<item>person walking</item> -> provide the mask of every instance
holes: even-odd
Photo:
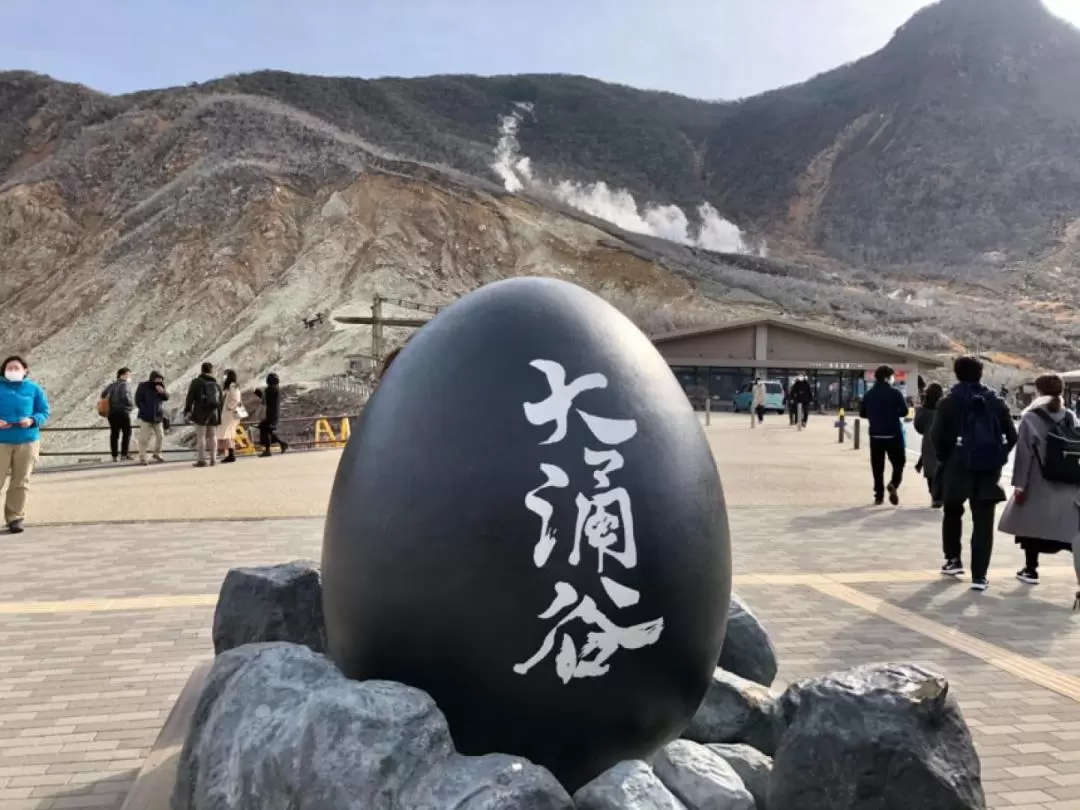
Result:
[[[224,397],[223,402],[221,424],[218,429],[218,451],[227,453],[221,463],[231,463],[236,461],[235,448],[235,438],[242,419],[247,417],[247,413],[242,404],[242,393],[234,370],[230,369],[225,371],[223,381]]]
[[[916,468],[916,472],[921,472],[926,479],[931,498],[932,508],[942,508],[942,503],[935,490],[935,482],[939,468],[939,464],[931,437],[931,431],[937,410],[937,406],[944,394],[943,386],[935,382],[930,384],[925,388],[923,403],[916,411],[913,424],[914,428],[921,436],[921,453]]]
[[[279,444],[281,453],[285,453],[288,449],[288,443],[280,439],[276,432],[280,416],[280,399],[279,378],[276,373],[269,373],[266,379],[266,387],[262,393],[262,406],[261,410],[262,418],[259,422],[260,444],[264,447],[261,457],[268,457],[272,455],[271,448],[274,443]]]
[[[752,389],[752,406],[751,427],[754,428],[759,424],[763,423],[766,410],[767,394],[766,387],[764,381],[759,378],[754,381]]]
[[[805,374],[800,374],[791,388],[789,396],[793,410],[793,424],[798,423],[800,428],[805,428],[807,424],[809,411],[813,400],[813,391]]]
[[[133,460],[130,451],[132,433],[131,412],[136,408],[130,383],[131,379],[131,370],[125,367],[118,370],[115,380],[102,391],[101,399],[109,401],[107,418],[110,429],[110,451],[113,462]]]
[[[135,402],[139,427],[138,437],[139,461],[141,465],[146,466],[150,463],[147,457],[147,453],[153,441],[153,460],[162,464],[165,460],[162,455],[165,422],[164,403],[170,398],[165,388],[163,375],[156,371],[152,371],[147,380],[140,382],[135,390]]]
[[[892,382],[895,372],[890,366],[882,365],[875,370],[875,384],[865,393],[860,406],[860,417],[868,421],[868,434],[870,442],[870,459],[873,482],[874,505],[882,505],[887,491],[891,505],[899,505],[899,488],[902,482],[906,458],[903,421],[908,412],[908,406],[901,392],[894,387]],[[886,487],[884,477],[886,458],[891,466],[890,482]]]
[[[984,592],[989,584],[987,574],[992,553],[996,505],[1006,500],[1000,482],[1001,472],[1018,437],[1009,409],[993,390],[982,384],[983,363],[975,357],[965,356],[955,360],[954,369],[957,383],[938,404],[936,417],[931,430],[931,439],[939,464],[940,483],[937,491],[943,503],[942,542],[945,561],[940,573],[954,577],[963,575],[962,550],[963,517],[966,503],[970,509],[972,521],[971,550],[971,589]]]
[[[1003,533],[1013,535],[1025,554],[1025,565],[1015,576],[1022,582],[1033,585],[1039,583],[1039,554],[1053,554],[1073,548],[1075,536],[1080,532],[1080,485],[1047,480],[1043,472],[1041,460],[1047,458],[1047,436],[1054,430],[1075,437],[1078,433],[1078,419],[1063,404],[1064,382],[1060,376],[1051,374],[1039,377],[1035,383],[1038,396],[1024,412],[1020,421],[1011,482],[1014,490],[1003,512],[998,528]]]
[[[3,362],[3,376],[0,380],[0,488],[7,479],[7,489],[4,507],[4,522],[10,534],[18,534],[24,531],[25,514],[30,481],[39,454],[40,430],[49,418],[49,407],[46,396],[41,387],[28,378],[28,365],[20,356],[10,356]]]
[[[215,439],[217,426],[220,426],[223,397],[220,385],[213,374],[213,365],[206,361],[202,365],[200,375],[192,380],[188,390],[184,410],[185,417],[195,424],[195,431],[197,460],[194,466],[202,468],[216,465]]]

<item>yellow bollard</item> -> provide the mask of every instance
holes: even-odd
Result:
[[[315,444],[320,445],[326,443],[337,444],[337,438],[327,419],[321,418],[316,421],[315,430]]]
[[[344,446],[347,442],[351,434],[351,427],[349,417],[342,417],[339,427],[339,433],[340,439],[337,446]]]
[[[242,455],[250,455],[256,453],[255,448],[253,443],[252,443],[248,427],[238,424],[234,438],[235,453]]]

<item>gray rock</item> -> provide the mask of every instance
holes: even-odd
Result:
[[[578,790],[572,797],[577,810],[684,810],[684,806],[664,785],[648,765],[638,760],[620,762]]]
[[[402,797],[399,806],[411,810],[573,810],[573,804],[569,795],[550,772],[521,758],[498,754],[480,757],[452,756],[449,760],[431,769],[410,786]]]
[[[788,726],[775,757],[769,791],[769,806],[778,809],[821,810],[981,810],[986,807],[978,758],[968,729],[945,677],[911,664],[879,664],[794,683],[781,698]]]
[[[690,810],[755,810],[755,803],[752,795],[733,768],[724,759],[707,748],[688,740],[678,740],[665,747],[654,760],[653,767],[658,779]]]
[[[769,755],[775,753],[784,725],[778,697],[766,687],[717,668],[704,700],[681,737],[703,744],[722,743],[745,743]]]
[[[718,666],[741,677],[766,686],[771,686],[777,675],[778,667],[775,650],[765,629],[753,612],[737,594],[733,593],[730,602],[726,632]]]
[[[282,641],[305,645],[317,652],[326,651],[321,579],[318,564],[298,561],[276,566],[231,569],[226,576],[221,588],[213,622],[213,640],[216,654],[247,644]]]
[[[241,647],[218,656],[197,705],[192,726],[180,756],[172,810],[373,810],[396,808],[404,787],[454,755],[448,725],[430,697],[420,690],[385,681],[354,682],[345,678],[330,660],[301,645],[278,643]]]
[[[737,773],[753,797],[758,810],[768,810],[767,793],[773,762],[771,758],[750,746],[743,744],[711,744],[706,748],[722,757]]]

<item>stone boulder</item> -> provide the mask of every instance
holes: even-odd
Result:
[[[664,785],[690,810],[755,810],[754,798],[734,769],[724,759],[707,748],[688,740],[678,740],[663,748],[653,761],[654,772]]]
[[[570,798],[550,773],[518,758],[496,755],[473,758],[459,756],[454,750],[446,721],[429,696],[420,690],[387,681],[354,682],[345,678],[330,660],[299,644],[275,643],[244,646],[218,655],[203,689],[179,761],[172,810],[257,810],[286,806],[293,810],[319,810],[460,808],[470,810],[571,810]]]
[[[766,687],[717,668],[703,702],[681,737],[703,744],[726,743],[745,743],[768,755],[774,754],[785,725],[778,697]]]
[[[395,807],[411,810],[574,810],[570,796],[550,772],[520,758],[500,754],[472,757],[455,754],[444,762],[430,769],[408,788]]]
[[[981,810],[986,807],[980,774],[980,764],[968,729],[945,677],[911,664],[882,664],[866,666],[792,684],[781,700],[788,728],[775,755],[768,796],[769,807],[811,810]]]
[[[617,764],[579,789],[573,796],[575,810],[686,810],[681,802],[667,789],[647,763],[637,760],[628,760]]]
[[[226,576],[221,588],[213,622],[213,642],[217,655],[245,644],[283,641],[305,645],[317,652],[324,652],[326,648],[320,571],[316,563],[297,561],[281,565],[231,569]]]
[[[771,686],[777,675],[778,667],[775,649],[764,627],[748,606],[737,594],[733,593],[730,601],[725,638],[718,664],[720,668],[765,686]]]
[[[710,744],[707,748],[724,759],[739,776],[754,799],[757,810],[768,810],[767,794],[773,763],[771,758],[750,746],[743,744]]]

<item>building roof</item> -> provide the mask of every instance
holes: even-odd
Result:
[[[944,366],[945,362],[937,355],[905,348],[814,325],[773,316],[759,316],[725,322],[714,326],[684,329],[652,337],[652,343],[657,344],[673,342],[681,339],[711,335],[764,324],[802,333],[810,336],[830,339],[915,360],[921,365],[936,368]]]

